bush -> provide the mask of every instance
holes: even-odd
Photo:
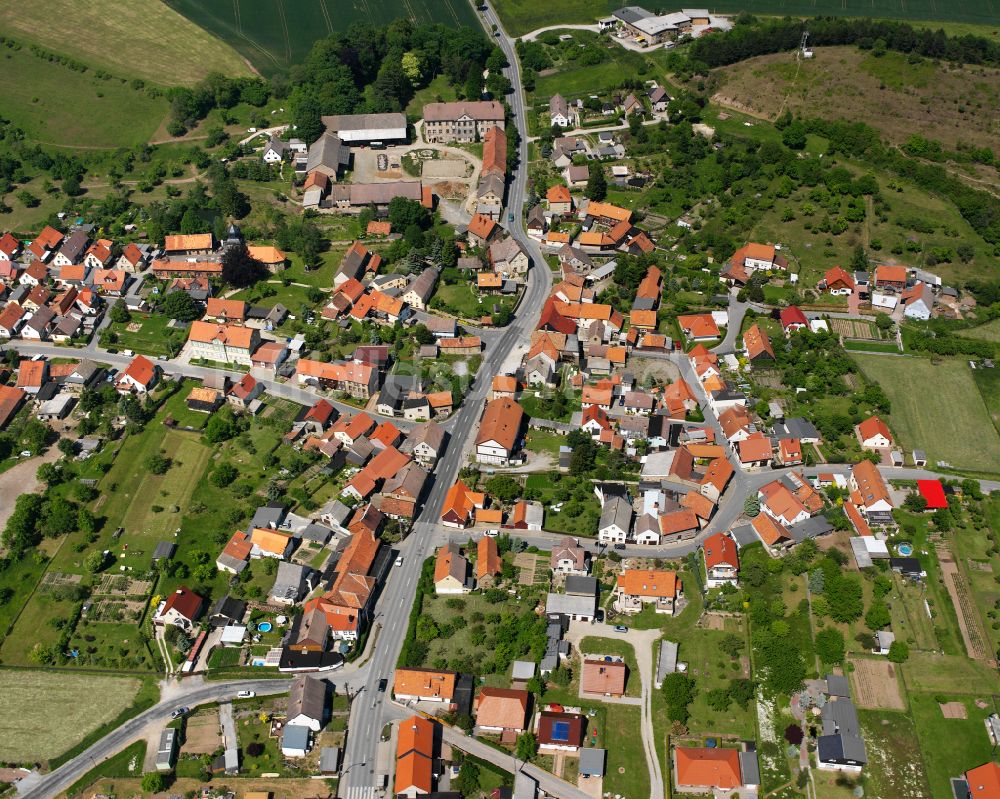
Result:
[[[234,482],[239,475],[237,468],[231,464],[227,463],[222,463],[212,473],[210,477],[210,481],[215,487],[224,488]]]

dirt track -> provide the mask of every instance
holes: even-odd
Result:
[[[0,531],[4,528],[13,511],[17,497],[24,493],[33,493],[42,489],[42,483],[36,478],[37,470],[41,464],[54,462],[60,458],[61,454],[57,447],[52,446],[42,455],[22,461],[0,475]]]

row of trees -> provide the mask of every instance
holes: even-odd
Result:
[[[691,44],[690,59],[708,68],[731,64],[756,56],[793,50],[799,46],[803,32],[809,32],[809,43],[814,46],[848,45],[856,44],[867,49],[879,48],[961,63],[984,64],[1000,64],[1000,45],[989,39],[975,35],[949,36],[942,30],[915,29],[907,23],[862,18],[820,17],[806,20],[787,18],[762,23],[750,15],[741,15],[732,30],[698,38]]]

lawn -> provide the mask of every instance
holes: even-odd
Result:
[[[100,727],[113,721],[133,704],[142,685],[141,680],[132,678],[20,670],[0,670],[0,691],[6,698],[5,712],[0,721],[0,760],[20,763],[50,760],[61,755]]]
[[[965,361],[942,359],[936,362],[922,358],[893,358],[870,355],[852,354],[866,376],[880,383],[891,401],[890,425],[906,449],[926,449],[930,464],[942,459],[955,467],[989,472],[996,471],[1000,462],[1000,438]],[[935,386],[935,391],[926,391],[927,386]]]
[[[137,90],[117,79],[100,80],[92,71],[80,72],[36,56],[26,46],[18,50],[0,46],[0,93],[4,98],[4,116],[23,129],[28,139],[42,143],[85,148],[111,148],[137,145],[146,142],[157,129],[169,109],[165,99],[152,97],[144,90]],[[0,0],[0,28],[4,25],[4,6],[10,13],[15,3]],[[41,3],[16,4],[18,10],[45,5]],[[72,36],[71,41],[94,41],[91,36]],[[49,30],[47,24],[39,30]]]
[[[639,707],[613,704],[605,704],[606,714],[606,738],[603,745],[607,748],[606,773],[604,779],[604,790],[612,795],[619,795],[625,797],[644,797],[650,795],[648,766],[643,748],[640,742],[640,725],[641,715]],[[614,735],[615,745],[608,745]]]
[[[867,772],[866,795],[899,799],[929,799],[933,796],[944,796],[944,793],[930,793],[920,754],[920,747],[913,721],[904,713],[870,710],[860,710],[858,714],[863,730],[869,762]]]
[[[236,76],[252,74],[250,68],[233,49],[157,0],[130,0],[127,4],[111,0],[92,0],[82,3],[71,0],[37,0],[27,3],[16,0],[0,0],[0,26],[7,35],[33,42],[123,77],[138,77],[163,86],[191,85],[212,72]],[[114,121],[112,116],[98,113],[80,98],[78,108],[87,110],[80,116],[90,116],[98,126]],[[115,105],[115,115],[126,112],[125,105]],[[10,116],[10,106],[5,102],[5,116]],[[49,131],[60,131],[55,124]]]
[[[983,663],[969,659],[964,655],[947,655],[925,652],[911,652],[910,657],[901,667],[904,685],[909,692],[945,693],[979,696],[983,688],[995,685],[996,679],[996,672]]]
[[[581,655],[610,655],[623,657],[628,669],[628,678],[625,695],[631,697],[641,697],[641,681],[637,665],[633,646],[623,641],[596,636],[586,636],[580,641],[579,648]]]
[[[168,326],[171,320],[163,314],[132,314],[130,322],[124,323],[112,323],[101,333],[101,344],[119,352],[126,349],[149,356],[173,356],[187,339],[187,328],[174,329]],[[137,325],[140,329],[132,331],[128,327]],[[111,336],[116,337],[113,344]]]
[[[490,314],[495,304],[510,308],[514,303],[514,297],[480,295],[472,283],[446,284],[440,282],[431,303],[431,308],[437,308],[464,318],[477,320],[484,315]]]
[[[540,453],[547,453],[557,458],[559,454],[560,447],[565,446],[567,439],[565,435],[549,431],[532,429],[526,435],[526,446],[529,451]]]
[[[193,428],[200,431],[205,425],[211,414],[189,409],[186,401],[192,389],[201,385],[200,381],[194,380],[185,380],[177,391],[166,400],[163,406],[163,412],[174,420],[179,426]]]
[[[576,483],[570,478],[555,472],[547,474],[532,474],[527,478],[525,487],[537,492],[540,500],[546,507],[544,526],[547,531],[563,533],[576,536],[596,537],[601,510],[600,504],[589,483]],[[564,503],[561,511],[557,512],[552,509],[552,505],[559,502]]]
[[[968,719],[944,719],[935,696],[927,694],[910,694],[910,712],[919,740],[932,797],[949,796],[949,779],[969,769],[994,759],[984,725],[985,718],[996,710],[990,702],[985,710],[980,708],[971,699],[949,695],[943,698],[962,701],[966,708]],[[985,690],[981,698],[990,701]]]

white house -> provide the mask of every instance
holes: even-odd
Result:
[[[607,498],[603,505],[599,526],[599,540],[603,543],[611,544],[626,543],[631,531],[632,513],[632,507],[625,496],[614,495]]]

